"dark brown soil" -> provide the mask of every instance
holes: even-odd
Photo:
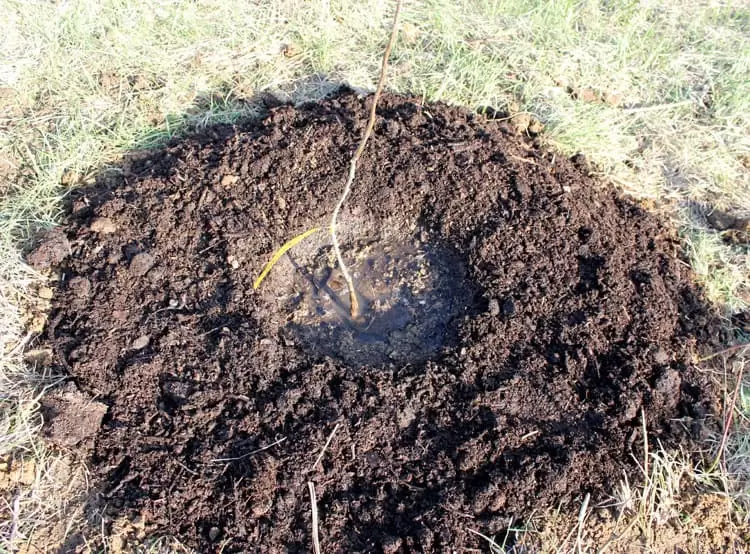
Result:
[[[690,364],[691,352],[717,338],[717,327],[667,231],[654,217],[589,176],[584,158],[569,160],[511,132],[506,125],[460,109],[389,95],[383,97],[376,129],[340,223],[346,257],[354,268],[366,309],[360,320],[349,319],[344,284],[334,265],[324,230],[294,248],[256,291],[252,282],[275,250],[292,237],[314,227],[326,228],[372,99],[346,92],[317,105],[275,108],[262,123],[217,128],[126,164],[122,172],[73,197],[68,222],[28,258],[57,267],[60,276],[46,339],[79,388],[109,406],[89,462],[111,514],[141,514],[157,533],[170,533],[203,552],[310,552],[312,537],[309,480],[317,492],[320,536],[324,552],[438,552],[484,545],[468,528],[500,535],[511,520],[543,508],[580,501],[586,493],[603,500],[625,474],[638,478],[634,457],[642,458],[641,413],[646,415],[650,439],[669,447],[688,443],[714,405],[709,387]],[[332,432],[336,431],[318,464],[314,465]]]

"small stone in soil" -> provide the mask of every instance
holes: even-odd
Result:
[[[489,311],[492,316],[498,316],[500,313],[500,308],[499,301],[494,298],[489,301]]]
[[[149,254],[144,252],[135,255],[130,263],[130,270],[138,276],[144,276],[155,264],[154,258]]]
[[[669,363],[669,356],[665,350],[659,347],[654,353],[653,358],[655,363],[662,365]]]
[[[38,290],[38,295],[41,299],[45,299],[48,300],[53,298],[54,293],[52,289],[48,287],[40,287],[39,292]]]
[[[90,228],[94,232],[102,234],[111,234],[116,232],[117,228],[110,218],[103,217],[95,220],[91,223]]]
[[[150,342],[150,336],[142,336],[133,341],[131,345],[131,350],[140,350],[148,346]]]
[[[228,187],[234,185],[239,179],[239,177],[235,175],[226,175],[222,178],[221,182],[221,186]]]

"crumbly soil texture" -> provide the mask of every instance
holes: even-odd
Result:
[[[323,552],[434,552],[487,547],[470,529],[501,538],[510,524],[559,503],[576,511],[586,494],[603,501],[625,475],[638,482],[644,420],[650,443],[689,448],[702,431],[702,421],[717,408],[710,386],[691,364],[692,355],[716,341],[718,325],[679,257],[678,244],[658,219],[593,177],[584,157],[565,158],[490,116],[391,94],[381,97],[376,128],[339,221],[343,255],[354,277],[361,310],[352,316],[346,285],[332,251],[328,223],[345,182],[349,161],[362,133],[371,99],[344,89],[332,98],[302,107],[276,106],[263,121],[214,128],[128,160],[93,186],[71,194],[67,223],[41,238],[27,260],[38,268],[51,268],[58,281],[44,341],[54,351],[54,362],[82,392],[107,407],[87,455],[100,502],[109,516],[137,518],[154,534],[169,534],[202,552],[310,552],[314,540],[309,482],[316,492],[317,524]],[[293,237],[320,227],[282,258],[256,290],[254,281],[275,251]]]

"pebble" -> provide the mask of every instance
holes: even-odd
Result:
[[[235,175],[226,175],[222,177],[221,181],[221,185],[225,187],[228,187],[234,185],[239,179],[239,177]]]
[[[117,232],[117,227],[111,219],[105,217],[101,217],[93,221],[90,226],[90,229],[94,232],[102,234],[111,234]]]
[[[138,276],[144,276],[155,264],[154,258],[149,254],[144,252],[135,255],[130,262],[130,270]]]
[[[500,313],[500,306],[499,301],[495,298],[494,298],[489,301],[489,311],[492,316],[498,316]]]
[[[668,363],[670,358],[668,353],[662,348],[658,348],[653,354],[653,358],[655,363],[660,365],[664,365]]]
[[[53,298],[54,293],[52,288],[47,287],[40,287],[38,292],[38,296],[42,299],[48,300]]]
[[[140,337],[133,341],[131,345],[131,350],[140,350],[148,346],[150,342],[150,336],[146,335]]]

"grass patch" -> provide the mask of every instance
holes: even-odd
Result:
[[[36,437],[38,392],[47,378],[22,362],[26,307],[36,302],[33,290],[43,279],[23,264],[19,249],[36,228],[54,225],[60,216],[61,198],[69,187],[85,182],[127,150],[152,147],[188,129],[259,114],[258,99],[270,92],[295,102],[322,97],[340,81],[373,90],[393,6],[381,1],[264,2],[107,0],[50,2],[0,0],[4,21],[0,47],[0,328],[0,413],[0,456],[42,460],[36,490],[42,490],[44,450]],[[750,194],[750,9],[727,2],[548,0],[429,0],[405,4],[401,37],[393,52],[389,86],[430,100],[532,113],[545,124],[548,139],[564,152],[584,151],[608,178],[633,195],[672,215],[681,227],[691,262],[712,301],[732,313],[750,306],[750,260],[746,246],[728,244],[696,214],[695,205],[749,214]],[[11,497],[0,530],[6,548],[23,541],[45,517],[36,504]],[[729,447],[728,470],[737,475],[748,475],[747,408],[743,409]]]

